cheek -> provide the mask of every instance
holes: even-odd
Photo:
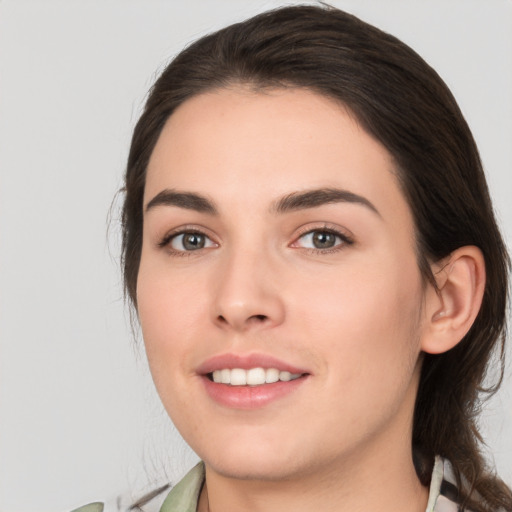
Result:
[[[419,352],[420,318],[422,299],[422,286],[417,265],[388,266],[385,270],[376,266],[352,273],[346,273],[337,278],[333,275],[323,283],[317,279],[315,285],[309,290],[318,290],[312,295],[303,296],[301,307],[297,307],[297,311],[301,311],[296,320],[301,323],[301,330],[307,334],[307,338],[316,340],[318,350],[331,360],[330,365],[336,367],[337,372],[331,373],[330,377],[347,386],[364,386],[378,391],[378,387],[395,386],[412,375]]]
[[[166,266],[153,261],[147,265],[142,257],[137,286],[138,313],[149,363],[156,382],[160,373],[168,379],[173,375],[169,370],[173,367],[185,365],[188,353],[192,345],[190,341],[198,324],[198,320],[208,314],[204,291],[197,286],[197,282],[179,275],[173,275]]]
[[[147,358],[154,383],[161,400],[169,415],[181,431],[183,427],[178,419],[184,419],[186,425],[195,424],[194,409],[190,407],[189,378],[191,373],[192,343],[192,334],[197,328],[198,321],[206,312],[196,286],[183,286],[178,280],[179,276],[170,277],[168,270],[164,271],[156,265],[145,265],[141,262],[138,280],[137,296],[138,300],[138,312]]]

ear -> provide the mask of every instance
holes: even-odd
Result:
[[[425,306],[424,328],[422,334],[421,348],[426,353],[437,354],[445,352],[456,346],[470,329],[479,311],[483,297],[485,285],[485,264],[482,252],[475,246],[460,247],[432,268],[437,286],[437,290],[430,284],[426,293]]]

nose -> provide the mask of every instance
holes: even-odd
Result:
[[[241,332],[279,326],[285,319],[285,307],[276,277],[278,270],[268,254],[257,251],[243,250],[222,261],[222,267],[215,277],[213,308],[212,315],[214,323],[220,328]]]

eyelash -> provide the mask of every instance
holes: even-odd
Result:
[[[296,247],[300,248],[300,246],[296,245],[299,240],[307,235],[315,233],[325,233],[333,235],[341,241],[330,248],[309,248],[303,247],[303,249],[311,253],[323,255],[338,252],[348,245],[352,245],[354,241],[351,237],[337,229],[325,225],[313,228],[309,227],[300,232],[290,247]],[[189,228],[185,227],[167,234],[166,234],[158,244],[159,248],[167,248],[173,256],[188,257],[193,255],[193,253],[198,252],[207,247],[201,248],[194,250],[178,250],[171,247],[172,241],[178,237],[183,235],[196,234],[206,238],[214,244],[218,245],[215,241],[202,230],[195,228]]]
[[[201,230],[196,228],[191,228],[183,227],[178,230],[167,234],[163,238],[158,244],[161,249],[165,248],[174,256],[184,257],[188,257],[193,256],[195,252],[200,252],[202,248],[194,250],[178,250],[173,248],[171,244],[173,240],[180,236],[185,235],[193,234],[201,236],[217,245],[208,234]]]
[[[295,240],[291,245],[294,248],[299,240],[307,235],[315,233],[325,233],[333,235],[341,241],[330,248],[302,248],[313,254],[318,254],[322,255],[334,253],[342,250],[347,246],[353,245],[354,241],[353,238],[337,229],[326,225],[312,228],[310,227],[306,228],[301,232],[298,235]]]

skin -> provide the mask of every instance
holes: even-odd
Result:
[[[422,345],[430,334],[427,317],[434,292],[420,275],[414,247],[414,226],[411,213],[395,177],[393,160],[385,148],[366,133],[348,111],[331,100],[304,90],[279,90],[256,92],[240,86],[202,94],[185,102],[168,120],[149,162],[144,205],[164,190],[186,191],[206,197],[216,206],[217,214],[171,205],[157,205],[145,211],[142,255],[137,286],[138,309],[152,376],[163,403],[180,433],[206,464],[206,484],[201,497],[200,510],[222,511],[253,510],[425,510],[428,491],[418,482],[411,459],[412,417],[420,369]],[[309,375],[295,391],[261,408],[242,410],[222,406],[208,397],[196,368],[209,358],[222,353],[271,355],[308,371]],[[325,188],[342,189],[362,197],[373,205],[343,201],[278,213],[272,205],[289,194]],[[179,233],[192,230],[206,234],[204,249],[185,251]],[[330,249],[314,248],[309,232],[339,231]]]

